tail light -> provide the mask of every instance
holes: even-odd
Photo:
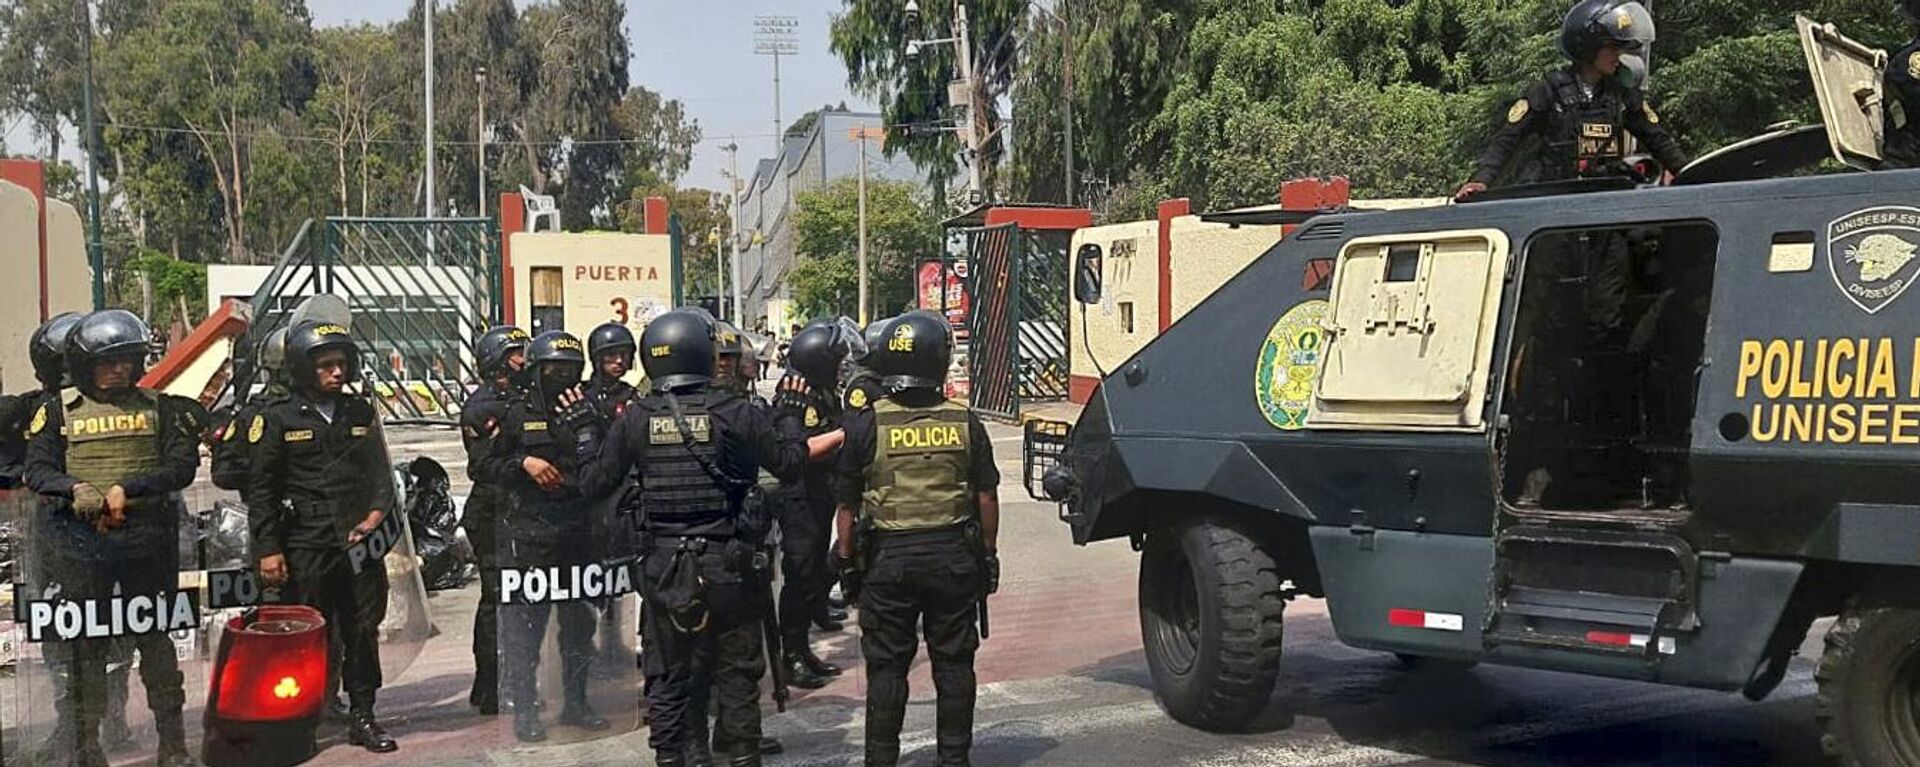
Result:
[[[229,621],[222,636],[210,692],[209,719],[230,722],[282,722],[316,717],[325,705],[324,694],[328,668],[326,621],[316,609],[303,606],[264,606]]]

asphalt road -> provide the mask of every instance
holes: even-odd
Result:
[[[1811,662],[1803,657],[1771,699],[1758,705],[1732,695],[1517,669],[1482,667],[1462,672],[1403,671],[1390,656],[1347,648],[1336,641],[1321,602],[1301,599],[1289,607],[1282,677],[1255,732],[1231,736],[1202,732],[1171,721],[1155,703],[1141,650],[1134,593],[1138,559],[1122,541],[1075,548],[1051,505],[1030,502],[1019,486],[1019,430],[990,426],[1003,476],[1003,591],[993,600],[993,636],[982,648],[974,762],[980,765],[1145,765],[1379,767],[1390,765],[1644,765],[1702,767],[1726,765],[1822,765],[1812,710]],[[443,632],[404,678],[391,681],[387,701],[407,764],[510,765],[648,763],[644,730],[588,743],[534,749],[513,745],[501,723],[481,723],[464,707],[467,593],[436,595],[434,612]],[[851,670],[824,690],[799,692],[789,713],[767,716],[766,728],[789,748],[769,765],[858,765],[865,684],[859,679],[856,629],[844,633],[815,636],[819,652]],[[933,693],[922,656],[914,677],[905,748],[909,764],[932,765]],[[391,763],[342,746],[330,749],[313,763],[318,765]],[[431,436],[407,448],[438,454]],[[1817,658],[1820,625],[1802,653]]]

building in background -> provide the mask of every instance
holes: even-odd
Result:
[[[824,111],[805,134],[786,137],[780,156],[759,160],[740,197],[740,277],[744,324],[750,327],[763,317],[769,329],[782,329],[808,318],[788,317],[790,303],[785,277],[794,264],[799,240],[792,220],[800,193],[821,189],[836,180],[858,176],[861,148],[850,132],[860,128],[880,128],[886,123],[878,112]],[[871,143],[866,154],[870,179],[918,182],[926,177],[925,172],[906,156],[886,157]]]

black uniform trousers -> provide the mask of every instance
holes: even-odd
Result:
[[[462,523],[467,533],[480,574],[480,596],[474,615],[471,648],[475,666],[474,699],[497,696],[500,684],[498,631],[499,579],[496,529],[501,490],[491,486],[476,484],[469,497]]]
[[[517,710],[531,710],[538,698],[537,673],[549,621],[557,618],[564,700],[569,705],[585,702],[594,649],[593,635],[597,620],[593,608],[585,601],[528,604],[514,603],[501,606],[504,699]],[[517,567],[567,565],[583,562],[588,559],[573,553],[581,547],[588,531],[583,528],[555,537],[543,536],[513,540],[502,553],[501,565]]]
[[[860,621],[868,687],[866,718],[866,765],[896,765],[908,693],[908,678],[923,630],[936,690],[936,741],[940,765],[968,765],[976,691],[974,660],[980,641],[977,631],[977,605],[983,585],[983,567],[958,530],[879,535],[860,597]]]
[[[830,563],[831,531],[835,507],[830,497],[817,497],[798,486],[781,487],[781,560],[782,586],[779,598],[778,619],[784,646],[789,653],[809,646],[809,628],[812,621],[825,615],[833,578]]]
[[[683,753],[704,743],[711,692],[718,691],[719,704],[713,740],[716,751],[736,753],[757,748],[762,734],[758,682],[766,672],[759,597],[753,574],[744,572],[725,555],[725,541],[692,541],[690,552],[678,552],[678,544],[658,544],[643,561],[646,600],[642,612],[643,662],[650,723],[649,745],[658,752]],[[652,606],[673,556],[696,556],[709,615],[705,626],[676,627],[666,611]]]
[[[379,626],[386,617],[389,583],[384,564],[376,561],[355,575],[345,549],[293,547],[285,551],[294,601],[319,610],[328,623],[330,664],[326,692],[330,700],[338,689],[345,688],[352,711],[371,712],[383,680],[379,654]]]

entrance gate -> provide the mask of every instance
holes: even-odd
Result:
[[[1067,398],[1069,385],[1068,253],[1071,231],[1031,229],[1012,223],[965,230],[970,258],[967,283],[970,296],[968,369],[970,405],[982,414],[1017,421],[1023,404]]]

